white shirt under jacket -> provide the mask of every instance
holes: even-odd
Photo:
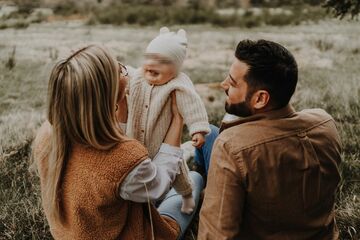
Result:
[[[126,200],[137,202],[155,201],[163,198],[170,189],[173,181],[175,180],[176,176],[180,171],[180,166],[183,156],[183,151],[181,148],[162,143],[158,153],[156,155],[152,160],[149,158],[143,161],[130,172],[121,184],[119,191],[120,197]],[[126,124],[120,124],[121,128],[126,127]]]

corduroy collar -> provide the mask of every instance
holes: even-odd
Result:
[[[267,119],[269,120],[285,118],[285,117],[289,116],[295,112],[294,108],[289,104],[288,105],[282,108],[266,112],[260,113],[247,117],[238,119],[228,122],[224,122],[222,123],[220,128],[220,132],[228,128],[245,123],[255,121]]]

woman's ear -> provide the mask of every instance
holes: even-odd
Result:
[[[254,109],[258,110],[266,108],[268,106],[270,99],[270,95],[268,91],[264,90],[259,90],[254,93],[251,102],[252,100],[252,105]]]

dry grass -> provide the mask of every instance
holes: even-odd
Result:
[[[45,96],[49,72],[55,61],[79,46],[94,42],[102,43],[111,49],[119,59],[130,65],[138,66],[141,62],[142,54],[147,42],[157,34],[158,28],[140,28],[114,27],[105,25],[99,26],[86,26],[81,22],[71,21],[33,25],[26,29],[0,29],[0,239],[49,239],[50,235],[40,205],[38,179],[28,172],[30,145],[38,126],[44,118]],[[342,179],[337,197],[337,221],[341,231],[341,239],[358,239],[360,235],[360,150],[360,43],[358,39],[360,32],[357,22],[351,22],[330,20],[316,24],[287,27],[263,27],[251,29],[224,28],[216,28],[205,25],[199,26],[182,26],[187,30],[190,43],[188,57],[185,63],[185,70],[196,83],[220,82],[226,74],[233,57],[233,50],[239,40],[246,38],[256,39],[263,38],[281,43],[293,52],[299,64],[300,70],[300,80],[293,102],[297,109],[319,107],[326,109],[337,121],[344,145],[343,162],[340,167]],[[218,123],[224,111],[222,107],[224,96],[222,92],[216,89],[216,85],[198,85],[197,88],[202,96],[211,117],[211,121]],[[194,223],[186,239],[195,239],[197,227]],[[13,67],[7,66],[10,60]],[[13,55],[14,46],[16,50]]]

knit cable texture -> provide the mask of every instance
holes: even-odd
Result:
[[[179,73],[177,77],[165,84],[157,86],[151,85],[143,78],[142,69],[131,70],[129,89],[129,114],[127,128],[127,135],[138,140],[144,144],[148,150],[150,158],[154,158],[162,143],[170,126],[172,118],[170,93],[176,90],[176,99],[178,108],[189,130],[190,135],[200,132],[206,133],[210,132],[207,113],[204,105],[200,97],[197,93],[189,77],[183,73]],[[184,161],[180,167],[180,173],[175,181],[174,189],[180,194],[185,195],[191,192],[191,182],[188,176],[188,169]]]

